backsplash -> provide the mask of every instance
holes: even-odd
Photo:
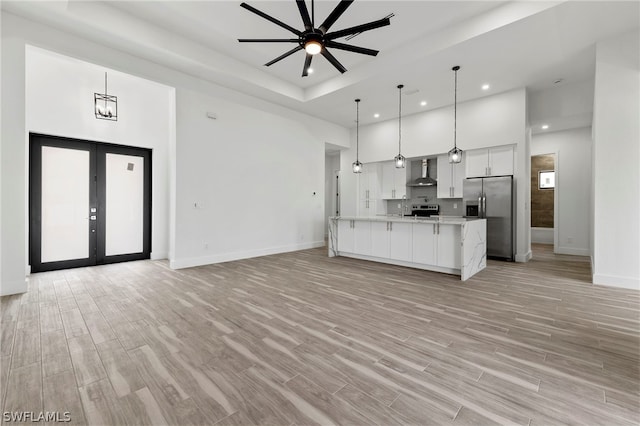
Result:
[[[462,199],[437,199],[437,187],[408,187],[407,190],[409,198],[406,203],[408,205],[408,209],[407,213],[409,213],[413,204],[438,204],[440,207],[440,214],[447,216],[463,216]],[[401,204],[401,200],[390,200],[386,202],[387,214],[399,214],[402,208],[398,208],[398,204]],[[455,204],[457,208],[453,208]]]

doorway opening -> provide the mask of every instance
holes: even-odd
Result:
[[[30,133],[29,236],[29,261],[32,272],[38,272],[151,258],[151,151],[152,150]]]
[[[556,167],[556,154],[531,155],[531,242],[537,244],[542,244],[555,245],[555,228],[557,225],[555,222],[555,213],[556,207],[555,202],[557,178]]]

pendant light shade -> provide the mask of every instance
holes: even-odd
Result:
[[[105,71],[105,90],[104,94],[94,93],[94,109],[95,117],[99,119],[117,121],[117,97],[112,95],[108,95],[107,90],[107,74]]]
[[[406,159],[401,153],[401,129],[402,107],[402,88],[405,87],[401,84],[396,87],[399,89],[399,125],[398,129],[399,133],[399,139],[398,143],[399,149],[398,156],[394,157],[395,167],[398,168],[405,168],[406,164]]]
[[[363,164],[359,160],[359,105],[360,99],[355,99],[356,105],[356,162],[352,163],[352,167],[353,173],[362,173],[363,169]]]
[[[451,69],[454,71],[454,146],[448,153],[448,157],[449,163],[459,163],[462,161],[462,157],[463,151],[457,147],[457,136],[456,132],[457,128],[457,73],[461,66],[455,66]]]

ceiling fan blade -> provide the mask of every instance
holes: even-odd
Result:
[[[343,50],[368,55],[375,56],[380,52],[377,50],[375,50],[346,44],[337,42],[331,40],[325,41],[325,46],[329,47]]]
[[[321,25],[319,28],[325,34],[330,28],[340,17],[347,9],[353,2],[355,0],[341,0],[340,2],[334,9]]]
[[[356,26],[333,32],[325,34],[325,40],[331,40],[352,34],[359,33],[371,30],[385,26],[390,25],[390,18],[384,18],[379,20]]]
[[[304,77],[308,76],[308,70],[310,67],[313,56],[313,55],[307,53],[305,59],[305,60],[303,68],[302,77]]]
[[[297,5],[306,30],[310,30],[314,28],[312,28],[312,24],[307,7],[305,1],[306,0],[296,0]]]
[[[279,61],[289,56],[298,51],[303,49],[303,47],[301,46],[296,46],[296,47],[287,52],[280,56],[265,64],[265,66],[270,66]]]
[[[342,73],[343,73],[347,71],[345,67],[325,48],[323,48],[321,52],[322,55],[337,69]]]
[[[240,6],[248,10],[269,21],[281,27],[286,29],[295,34],[299,36],[302,34],[300,31],[273,17],[243,2]]]
[[[293,42],[298,43],[300,39],[238,39],[239,42],[258,42],[275,43],[284,42],[282,43],[289,42]]]

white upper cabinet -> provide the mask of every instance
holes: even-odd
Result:
[[[466,177],[474,177],[497,176],[513,175],[514,171],[514,145],[507,145],[496,147],[465,151]]]
[[[395,168],[395,161],[386,161],[381,163],[382,177],[382,199],[400,199],[406,196],[406,168]]]
[[[462,163],[449,163],[447,154],[438,156],[437,161],[438,182],[437,189],[437,198],[463,198],[463,182],[465,175],[464,165],[465,165],[464,153]]]
[[[358,192],[359,196],[358,211],[358,216],[374,216],[380,213],[384,213],[384,208],[381,196],[380,165],[379,163],[371,163],[365,165],[365,171],[359,174],[358,179]]]

